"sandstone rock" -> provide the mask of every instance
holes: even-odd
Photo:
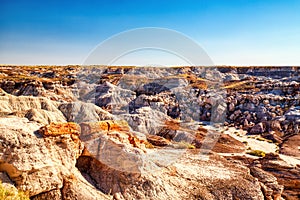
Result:
[[[85,122],[97,122],[97,121],[113,119],[113,117],[110,113],[91,103],[77,102],[73,102],[71,103],[63,103],[58,107],[61,112],[63,113],[66,118],[67,121],[72,122],[80,123]]]
[[[61,200],[62,198],[62,194],[60,189],[55,189],[44,193],[38,194],[34,196],[31,197],[31,199],[36,200],[46,200],[50,199],[55,200]]]
[[[282,195],[285,199],[298,199],[300,190],[299,186],[300,182],[300,175],[299,177],[300,170],[299,166],[288,164],[277,155],[271,155],[267,154],[264,158],[260,159],[261,168],[263,169],[277,178],[277,181],[279,185],[283,185],[284,189]],[[278,187],[275,183],[274,187],[275,186],[273,190],[278,191],[274,193],[272,194],[278,194],[281,190],[282,187]],[[272,186],[268,186],[271,187],[272,189]]]
[[[66,122],[66,120],[64,116],[63,116],[61,112],[54,112],[41,109],[31,109],[25,112],[27,113],[23,116],[25,117],[31,121],[34,121],[45,125],[54,122]]]
[[[154,135],[147,135],[147,138],[148,142],[149,142],[154,145],[157,146],[166,146],[171,144],[171,142],[162,137]]]
[[[34,80],[35,81],[29,81],[24,84],[21,84],[21,87],[16,90],[13,91],[12,94],[18,96],[22,95],[27,96],[45,96],[46,91],[45,90],[43,86],[42,82]]]
[[[54,136],[66,135],[66,134],[79,136],[80,132],[80,127],[78,124],[71,122],[67,122],[69,123],[52,123],[49,125],[42,127],[39,129],[39,133],[45,137]]]
[[[237,153],[244,152],[246,148],[244,144],[241,142],[228,135],[224,134],[220,134],[220,136],[216,142],[216,143],[212,149],[214,152],[225,153]]]
[[[0,154],[0,171],[6,172],[15,184],[18,189],[28,191],[29,195],[37,199],[57,198],[79,197],[76,199],[82,199],[82,197],[87,197],[84,199],[95,199],[96,194],[98,199],[106,199],[106,195],[94,189],[82,176],[75,166],[77,157],[81,154],[83,147],[82,143],[78,140],[73,140],[70,134],[55,134],[51,137],[41,137],[35,132],[40,126],[34,122],[30,122],[25,118],[20,118],[12,117],[10,118],[0,118],[0,139],[1,143]],[[72,182],[72,189],[66,189],[70,187],[66,181],[67,177],[73,176],[77,177],[78,182]],[[60,192],[60,189],[66,190],[69,192]],[[53,129],[58,130],[58,126]],[[63,130],[68,132],[66,129]]]
[[[208,199],[226,199],[230,198],[235,199],[264,199],[258,183],[254,178],[250,176],[249,171],[245,168],[229,162],[216,156],[210,156],[210,159],[206,161],[201,159],[198,155],[186,154],[178,160],[173,165],[155,172],[138,174],[125,171],[121,172],[102,163],[97,160],[90,157],[80,157],[77,164],[78,168],[83,172],[89,175],[96,183],[99,188],[106,193],[110,192],[120,199],[197,199],[201,198]]]
[[[295,121],[295,122],[300,120],[300,107],[298,106],[299,107],[294,107],[290,109],[286,112],[284,116],[287,118],[285,119],[291,121]]]
[[[229,106],[229,111],[232,112],[235,110],[235,105],[232,103],[230,103]]]
[[[272,131],[282,131],[282,127],[281,126],[280,121],[276,120],[272,120],[274,121],[271,121],[270,128]]]
[[[237,74],[233,74],[227,73],[225,76],[224,80],[225,82],[230,81],[239,81],[240,80],[238,75]]]
[[[62,113],[58,110],[58,102],[52,101],[46,98],[40,97],[19,96],[19,97],[8,94],[2,91],[2,95],[0,97],[0,112],[8,113],[14,113],[23,112],[24,114],[23,116],[28,118],[30,120],[38,122],[43,124],[47,124],[51,122],[66,122],[65,118]]]
[[[151,109],[150,107],[144,107],[137,109],[135,114],[126,114],[119,116],[123,119],[127,121],[132,130],[146,134],[150,134],[154,135],[159,134],[160,131],[165,127],[165,123],[168,121],[172,121],[172,118],[165,114],[159,111]]]
[[[108,165],[121,171],[127,171],[127,170],[139,172],[142,169],[139,169],[142,161],[141,153],[148,151],[145,149],[153,146],[146,141],[147,140],[140,139],[134,133],[130,131],[128,124],[124,121],[108,121],[110,120],[93,123],[82,123],[81,126],[82,133],[80,137],[84,143],[87,151],[84,155],[92,155],[99,160],[104,163]]]
[[[275,143],[281,144],[283,140],[282,137],[283,134],[281,132],[275,131],[270,131],[272,132],[264,133],[262,134],[262,138],[263,137],[274,142]]]
[[[106,121],[92,122],[85,122],[80,124],[83,137],[85,135],[101,132],[116,131],[123,131],[128,132],[130,129],[127,122],[123,120],[104,120]]]
[[[287,155],[293,156],[299,159],[300,159],[300,145],[299,143],[300,139],[300,135],[298,134],[293,136],[292,136],[288,138],[281,144],[280,149],[280,153]]]
[[[97,86],[93,94],[95,98],[95,104],[109,111],[113,114],[117,114],[128,113],[129,106],[129,102],[131,102],[136,96],[135,92],[134,92],[130,90],[124,89],[114,85],[107,82],[105,83]]]
[[[110,166],[112,168],[122,172],[126,171],[134,173],[139,173],[144,170],[143,165],[143,152],[145,152],[145,145],[142,145],[142,142],[132,139],[128,134],[113,132],[110,135],[97,134],[95,138],[84,141],[87,151],[88,149],[88,154],[85,155],[91,155],[106,165]]]
[[[195,123],[196,128],[192,128],[192,123],[187,124],[169,121],[166,125],[158,134],[158,135],[175,142],[182,142],[190,145],[194,145],[197,148],[212,150],[215,152],[224,153],[234,153],[243,152],[245,149],[245,145],[241,142],[228,135],[213,130],[209,130],[196,124]]]
[[[261,134],[265,132],[265,128],[263,124],[264,123],[259,123],[257,124],[250,129],[250,134]]]

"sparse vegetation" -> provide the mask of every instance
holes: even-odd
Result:
[[[78,70],[79,66],[73,65],[75,66],[13,66],[15,70],[11,70],[11,66],[0,66],[0,70],[3,74],[0,74],[0,79],[2,79],[19,82],[38,81],[43,82],[41,83],[54,82],[59,81],[63,83],[67,83],[71,81],[74,81],[75,79],[69,77],[70,73],[70,71],[74,71],[74,72]],[[52,77],[45,77],[42,75],[49,72],[56,74]],[[68,69],[70,68],[73,70],[65,70]]]
[[[3,200],[30,200],[28,196],[23,192],[22,191],[18,191],[12,187],[6,186],[3,185],[1,181],[0,182],[0,199]]]
[[[255,138],[256,140],[263,141],[270,143],[274,143],[272,142],[274,141],[270,140],[264,138],[259,137]]]
[[[151,143],[147,142],[145,142],[145,147],[149,149],[153,149],[154,147]]]
[[[247,152],[247,154],[260,157],[265,157],[266,153],[264,151],[258,150],[253,150],[249,152]]]
[[[181,141],[177,143],[174,147],[178,149],[196,149],[196,147],[192,144],[182,141]]]
[[[255,140],[261,141],[265,141],[265,139],[260,137],[258,137],[254,139],[257,139]]]

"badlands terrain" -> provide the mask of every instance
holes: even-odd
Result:
[[[50,199],[54,200],[67,199],[182,199],[225,200],[230,199],[277,200],[284,199],[293,200],[300,199],[300,136],[299,132],[300,116],[300,67],[187,67],[156,68],[88,66],[0,66],[0,177],[3,187],[16,194],[21,191],[31,199]]]

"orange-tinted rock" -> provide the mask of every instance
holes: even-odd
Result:
[[[83,135],[95,133],[105,131],[129,131],[130,129],[127,122],[123,120],[118,121],[116,120],[104,120],[106,121],[92,122],[88,122],[82,123],[80,124],[82,133]]]
[[[170,144],[171,144],[171,142],[164,138],[159,136],[153,135],[147,135],[147,138],[148,142],[149,142],[154,145],[157,146],[166,146]]]
[[[90,142],[88,141],[96,139],[100,137],[100,135],[104,135],[110,140],[117,144],[129,145],[133,147],[139,148],[144,150],[145,148],[146,147],[151,146],[148,141],[142,140],[141,140],[134,135],[130,130],[129,126],[127,122],[123,120],[117,121],[119,120],[104,120],[106,121],[92,122],[85,122],[80,124],[81,128],[81,134],[80,139],[83,141]]]
[[[51,123],[50,125],[44,126],[39,129],[39,133],[43,135],[44,137],[53,136],[58,136],[68,134],[75,135],[79,135],[80,131],[80,126],[77,124],[72,122],[68,122],[66,123]]]

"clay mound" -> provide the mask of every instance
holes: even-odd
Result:
[[[41,109],[31,109],[25,112],[27,113],[23,116],[25,117],[31,121],[34,121],[43,124],[49,124],[53,122],[66,122],[66,120],[64,116],[63,116],[61,112],[54,112]]]
[[[2,92],[2,94],[0,97],[1,107],[0,105],[0,110],[3,111],[11,112],[16,111],[22,111],[32,109],[42,109],[54,112],[60,111],[57,108],[57,107],[59,103],[55,102],[43,97],[39,97],[21,96],[15,96],[7,94]]]
[[[298,134],[293,136],[292,136],[285,140],[282,144],[280,148],[280,153],[287,155],[296,157],[300,159],[300,142],[299,144],[300,139],[300,135]]]
[[[72,102],[70,103],[64,103],[60,104],[58,108],[63,114],[66,118],[67,121],[72,122],[80,123],[85,122],[95,122],[103,120],[109,120],[113,119],[113,117],[110,113],[95,105],[91,103],[77,102]]]
[[[240,153],[245,151],[246,147],[243,143],[226,134],[221,133],[217,131],[212,130],[208,130],[207,128],[200,126],[196,131],[191,127],[187,127],[183,124],[181,124],[173,120],[166,122],[164,127],[158,135],[170,140],[174,142],[182,142],[193,145],[197,148],[212,150],[219,153]]]
[[[222,153],[240,153],[245,151],[246,149],[246,148],[245,144],[239,141],[228,135],[224,134],[222,134],[218,140],[216,144],[212,150],[215,152]]]
[[[211,130],[209,131],[203,131],[203,128],[202,130],[196,133],[196,137],[193,143],[194,143],[197,148],[208,149],[212,148],[211,150],[218,153],[239,153],[244,152],[246,148],[244,144],[241,142],[226,134],[220,133],[216,131]]]
[[[32,121],[35,121],[44,125],[48,124],[52,122],[67,122],[64,116],[57,107],[58,107],[59,103],[48,99],[43,97],[20,96],[15,96],[8,94],[1,89],[0,92],[0,111],[4,116],[13,115],[27,118]]]

